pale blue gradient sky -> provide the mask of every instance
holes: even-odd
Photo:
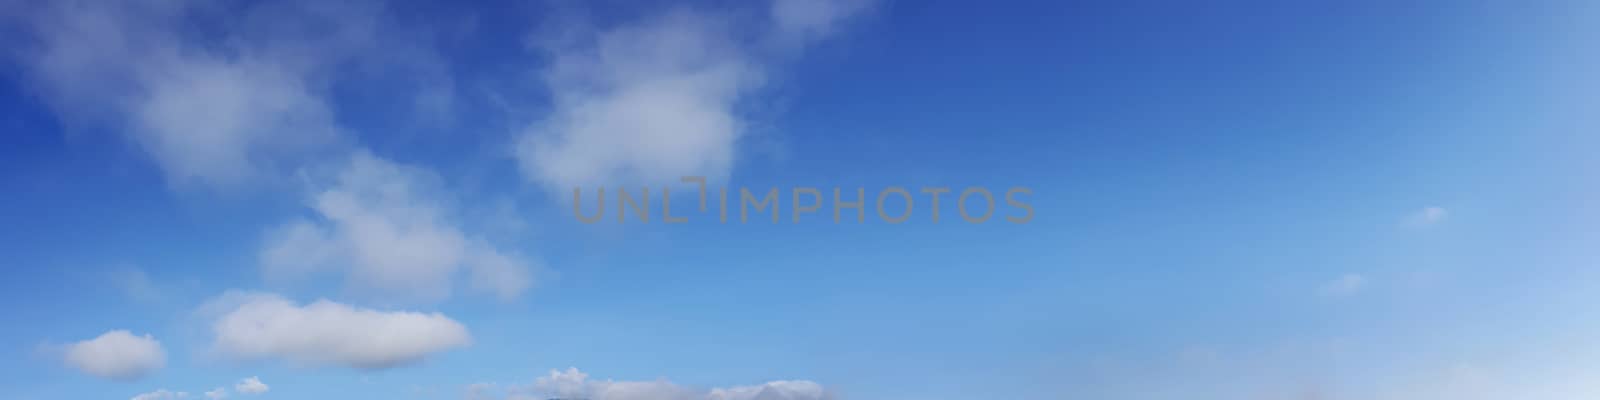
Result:
[[[653,1],[624,8],[612,2],[519,5],[404,2],[346,13],[381,16],[372,48],[341,56],[320,52],[259,53],[304,80],[338,130],[324,147],[272,156],[260,176],[224,185],[173,179],[173,165],[141,143],[119,97],[122,74],[88,74],[40,61],[47,42],[37,6],[5,3],[6,61],[0,81],[0,327],[0,383],[9,399],[125,398],[163,388],[198,393],[256,375],[273,388],[259,398],[464,398],[467,385],[531,386],[550,370],[576,367],[603,381],[670,381],[697,389],[788,380],[816,381],[843,399],[1097,398],[1110,399],[1585,399],[1600,395],[1598,274],[1600,133],[1600,9],[1585,2],[1344,2],[1334,6],[1264,2],[1110,4],[1066,2],[876,2],[846,13],[823,31],[770,28],[767,2],[695,4],[682,30],[724,24],[735,51],[707,59],[745,63],[761,82],[727,96],[701,85],[669,91],[737,121],[729,165],[699,171],[743,187],[1028,186],[1037,217],[1029,224],[959,222],[947,197],[943,222],[829,224],[827,210],[799,224],[582,225],[516,153],[520,136],[565,112],[558,95],[594,95],[571,75],[554,74],[542,40],[649,27],[677,3]],[[463,279],[442,300],[357,289],[338,271],[287,283],[266,278],[260,255],[272,229],[296,218],[325,218],[304,205],[309,190],[351,150],[418,169],[462,236],[526,261],[536,284],[508,301],[472,291]],[[202,305],[230,291],[272,292],[302,303],[324,298],[362,308],[440,312],[471,330],[472,342],[393,369],[364,369],[267,359],[244,362],[212,353],[214,332]],[[230,37],[270,49],[325,48],[278,41],[334,39],[272,32],[274,14],[255,4],[227,2],[181,19],[172,36],[124,34],[228,55]],[[116,329],[154,336],[168,353],[165,366],[133,381],[102,380],[62,364],[56,348]],[[715,151],[646,148],[666,160],[701,160]],[[143,20],[90,4],[61,12]],[[619,117],[685,103],[627,103]],[[152,56],[131,52],[126,66]]]

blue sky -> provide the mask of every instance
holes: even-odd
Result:
[[[1594,171],[1599,170],[1600,8],[1587,2],[1348,2],[1314,5],[1279,2],[1153,3],[765,0],[748,2],[607,1],[485,2],[0,2],[0,129],[0,367],[7,398],[230,398],[716,400],[922,399],[1590,399],[1600,394],[1600,313],[1594,312],[1600,217]],[[572,214],[571,189],[672,187],[673,207],[688,223],[582,223]],[[695,188],[681,176],[706,176],[711,188],[780,189],[781,222],[721,223],[694,210]],[[792,223],[791,188],[867,190],[866,222],[831,222],[831,200]],[[989,187],[1000,202],[995,218],[979,225],[960,219],[954,197],[965,187]],[[914,194],[910,221],[892,225],[877,217],[871,197],[896,185]],[[1030,188],[1031,221],[1013,224],[1002,194],[1013,186]],[[923,187],[949,187],[938,224]]]

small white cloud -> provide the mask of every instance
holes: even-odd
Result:
[[[242,394],[259,394],[266,393],[269,389],[268,385],[264,384],[258,377],[253,376],[242,380],[235,385],[235,391],[236,391]]]
[[[737,100],[762,82],[762,72],[734,41],[724,22],[705,15],[683,11],[655,17],[644,23],[604,32],[589,32],[590,39],[544,47],[553,61],[543,75],[546,85],[551,88],[555,108],[550,116],[524,130],[515,150],[525,176],[548,185],[555,193],[564,193],[579,185],[661,182],[687,175],[723,176],[734,160],[734,146],[743,129],[741,121],[733,108]]]
[[[588,391],[588,374],[582,372],[573,366],[564,371],[550,370],[547,376],[537,378],[535,382],[535,388],[550,394],[562,397],[582,396]]]
[[[498,387],[494,383],[481,382],[479,383],[469,384],[464,391],[464,396],[465,400],[495,400],[499,398],[496,394]]]
[[[215,336],[214,350],[223,355],[241,359],[280,359],[299,364],[343,366],[360,369],[383,369],[417,362],[431,354],[469,345],[471,339],[466,327],[442,314],[399,311],[381,311],[354,307],[322,299],[302,306],[276,295],[229,293],[201,308],[203,312],[219,313],[211,327]],[[243,393],[248,385],[242,383],[236,390]]]
[[[1367,279],[1363,275],[1357,274],[1347,274],[1326,283],[1319,289],[1319,293],[1324,296],[1339,297],[1352,295],[1362,290],[1368,284]]]
[[[1449,216],[1449,211],[1443,207],[1433,206],[1429,206],[1415,212],[1405,218],[1405,225],[1413,227],[1420,227],[1433,225],[1445,221]]]
[[[548,375],[538,378],[530,388],[514,390],[508,400],[528,400],[552,398],[580,398],[594,400],[830,400],[834,397],[818,383],[800,380],[775,381],[757,385],[720,388],[714,388],[709,391],[682,386],[663,379],[652,381],[635,381],[591,380],[588,375],[575,368],[570,368],[564,371],[552,370]]]
[[[136,379],[165,366],[166,356],[161,344],[150,335],[136,336],[125,330],[112,330],[95,338],[70,344],[65,347],[64,358],[65,363],[85,373],[102,378],[126,380]]]
[[[210,391],[204,392],[205,397],[210,400],[219,400],[228,397],[228,393],[226,389],[220,387]]]
[[[188,392],[175,392],[164,389],[160,389],[155,391],[141,394],[132,397],[130,400],[171,400],[184,399],[188,397]]]

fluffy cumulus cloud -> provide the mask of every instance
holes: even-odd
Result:
[[[235,390],[242,394],[261,394],[269,391],[269,386],[263,383],[258,377],[253,376],[248,378],[243,379],[235,385]]]
[[[279,359],[302,365],[332,365],[363,369],[381,369],[417,362],[432,354],[469,345],[471,340],[467,328],[443,314],[365,309],[325,300],[300,305],[279,296],[266,294],[230,293],[212,301],[201,310],[216,317],[211,326],[214,336],[214,350],[225,356],[241,359]],[[254,377],[240,382],[234,389],[241,393],[263,392],[268,388]]]
[[[176,392],[163,389],[140,394],[134,396],[129,400],[172,400],[185,399],[189,398],[189,394],[186,392]]]
[[[837,23],[864,8],[864,2],[843,0],[781,1],[770,4],[769,20],[747,25],[725,15],[684,8],[606,30],[577,30],[540,43],[551,62],[541,73],[555,105],[551,114],[522,131],[516,150],[523,175],[561,194],[581,185],[672,182],[685,175],[725,176],[734,161],[735,146],[747,127],[738,107],[764,86],[776,52],[792,52],[797,46],[832,31]]]
[[[570,398],[596,400],[830,400],[835,397],[816,382],[794,380],[788,381],[775,381],[757,385],[720,388],[705,390],[682,386],[663,379],[651,381],[622,381],[590,379],[589,375],[575,368],[563,370],[551,370],[548,375],[537,378],[532,385],[507,388],[504,398],[497,395],[494,385],[480,383],[468,386],[468,397],[474,399],[541,400],[551,398]]]
[[[269,233],[260,257],[267,278],[277,281],[295,279],[334,269],[346,274],[349,283],[360,289],[418,300],[438,300],[449,296],[456,276],[465,274],[468,286],[508,301],[518,296],[532,285],[532,263],[514,253],[502,251],[480,238],[468,237],[457,222],[446,192],[436,176],[417,168],[397,164],[359,152],[322,182],[314,182],[307,203],[317,218],[293,220]]]
[[[228,397],[228,392],[225,388],[219,387],[212,390],[204,392],[205,397],[210,400],[218,400],[223,399]]]
[[[161,344],[150,335],[137,336],[125,330],[112,330],[95,338],[66,345],[64,349],[64,362],[68,365],[90,375],[104,378],[126,380],[139,378],[165,366],[166,354]]]

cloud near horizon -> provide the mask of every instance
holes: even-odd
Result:
[[[466,400],[542,400],[552,398],[566,398],[596,400],[834,400],[834,394],[818,383],[802,380],[780,380],[755,385],[713,388],[708,390],[697,389],[676,384],[664,379],[649,381],[623,381],[590,379],[590,375],[575,368],[563,370],[551,370],[547,375],[539,377],[530,385],[512,385],[504,387],[495,384],[483,383],[469,385],[466,389]]]
[[[243,379],[235,385],[235,391],[244,394],[261,394],[269,391],[269,386],[263,383],[258,377],[254,376]]]
[[[130,398],[130,400],[175,400],[186,399],[189,397],[189,393],[180,391],[176,392],[165,389],[157,389],[159,390],[136,395]]]
[[[172,391],[165,389],[159,389],[154,391],[140,394],[132,397],[132,400],[173,400],[189,398],[190,393],[183,391]],[[270,388],[257,377],[254,376],[240,380],[235,386],[235,390],[242,394],[255,395],[266,393]],[[226,398],[230,395],[226,388],[219,387],[212,390],[203,392],[202,396],[209,400],[218,400]]]

